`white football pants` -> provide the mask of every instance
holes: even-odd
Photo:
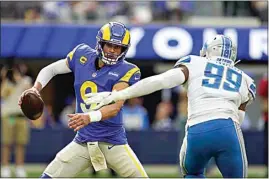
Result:
[[[55,158],[47,167],[44,172],[44,173],[53,178],[62,177],[75,177],[75,176],[89,167],[93,165],[90,158],[90,154],[88,149],[87,144],[79,144],[73,141],[64,148],[59,152],[57,154]],[[115,145],[103,142],[98,142],[98,145],[105,159],[107,166],[115,171],[119,175],[122,177],[148,177],[143,167],[133,151],[128,144],[122,145]]]

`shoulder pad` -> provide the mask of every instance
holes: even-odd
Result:
[[[90,53],[94,52],[95,54],[95,49],[94,49],[89,46],[85,44],[81,44],[77,46],[77,52],[80,53]]]
[[[68,53],[67,57],[70,62],[72,60],[75,53],[79,56],[84,54],[85,53],[90,53],[94,52],[95,54],[95,50],[93,49],[89,46],[85,44],[80,44],[76,46],[72,51]]]

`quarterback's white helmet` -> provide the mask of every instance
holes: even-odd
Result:
[[[214,38],[209,40],[205,43],[200,51],[200,56],[209,58],[214,56],[218,56],[230,59],[234,61],[236,60],[237,52],[237,48],[236,46],[229,37],[222,35],[216,35]]]

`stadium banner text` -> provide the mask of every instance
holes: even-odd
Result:
[[[268,57],[267,45],[268,45],[267,27],[253,28],[236,28],[232,27],[214,28],[211,27],[201,28],[182,26],[152,25],[147,25],[143,26],[130,26],[131,36],[131,46],[126,57],[139,60],[176,60],[183,56],[191,54],[194,55],[199,55],[199,52],[206,40],[217,34],[223,34],[231,37],[238,47],[238,59],[248,60],[267,61]],[[1,24],[1,57],[15,57],[38,58],[63,58],[76,46],[81,43],[85,43],[94,48],[96,43],[96,34],[100,27],[96,25],[60,25],[37,24],[33,25],[19,24]]]

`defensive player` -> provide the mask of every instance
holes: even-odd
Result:
[[[139,68],[133,64],[126,62],[124,59],[130,45],[130,32],[123,24],[115,22],[111,22],[106,24],[98,31],[96,49],[91,48],[85,44],[81,44],[76,47],[67,55],[66,59],[60,60],[42,69],[39,74],[34,85],[30,90],[39,93],[54,75],[73,72],[75,79],[74,84],[76,99],[76,112],[86,114],[87,127],[80,129],[76,127],[75,131],[78,131],[73,141],[58,153],[53,161],[47,167],[41,177],[47,178],[48,177],[54,178],[61,177],[73,177],[91,165],[97,171],[108,167],[112,169],[122,177],[147,177],[145,170],[128,144],[122,120],[121,109],[124,103],[124,99],[113,104],[104,107],[96,111],[90,111],[95,105],[87,105],[83,102],[86,98],[85,94],[90,92],[94,93],[104,91],[121,90],[139,81],[141,74]],[[76,117],[76,115],[69,114],[69,117]],[[87,121],[94,122],[89,124]],[[22,104],[20,99],[19,104]]]
[[[210,158],[214,157],[217,165],[221,172],[224,178],[233,178],[238,177],[242,178],[247,176],[247,159],[243,137],[240,127],[245,114],[246,105],[251,103],[255,98],[256,88],[253,80],[242,71],[235,67],[237,50],[230,38],[222,35],[218,35],[204,45],[200,53],[200,57],[191,55],[178,60],[173,69],[161,74],[144,79],[132,86],[119,92],[105,92],[97,94],[86,94],[90,98],[85,101],[88,104],[95,103],[99,103],[96,108],[119,100],[123,100],[148,94],[161,89],[171,88],[182,84],[187,88],[188,102],[188,118],[186,128],[186,135],[181,149],[180,156],[181,167],[185,177],[193,177],[195,178],[204,177],[204,169]]]

